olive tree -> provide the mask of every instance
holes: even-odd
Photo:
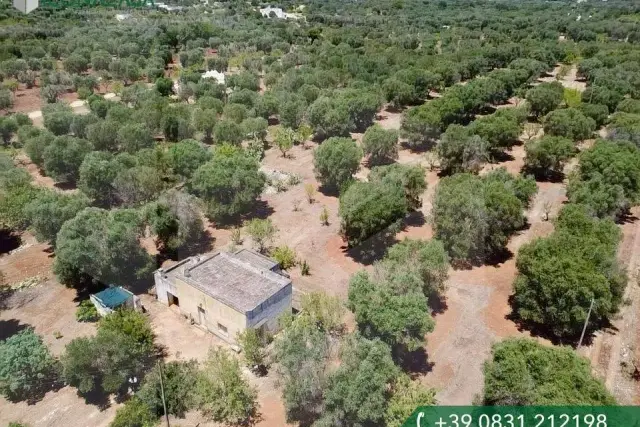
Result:
[[[386,228],[398,220],[404,217],[408,210],[407,201],[400,186],[385,182],[375,183],[368,183],[354,182],[340,197],[339,215],[341,219],[341,233],[350,246],[356,246],[374,234]]]
[[[195,170],[190,183],[191,190],[204,201],[208,215],[217,220],[228,219],[249,210],[263,189],[266,179],[263,173],[259,171],[259,166],[256,160],[247,155],[244,151],[237,149],[227,153],[219,151],[214,153],[212,159]]]
[[[79,176],[79,170],[85,156],[92,151],[92,144],[86,140],[70,136],[58,136],[44,149],[43,156],[43,164],[46,174],[59,182],[75,182]]]
[[[380,165],[397,159],[398,155],[398,132],[394,130],[386,130],[377,124],[368,128],[364,134],[363,141],[364,154],[369,156],[369,163],[372,165]]]
[[[332,137],[323,142],[314,153],[314,169],[317,179],[326,187],[332,190],[338,190],[344,184],[351,179],[353,174],[358,170],[363,154],[362,150],[351,138]]]
[[[576,338],[582,330],[592,299],[594,303],[591,315],[591,325],[597,325],[600,321],[615,313],[620,305],[627,278],[618,265],[615,256],[617,244],[620,238],[620,232],[611,219],[601,220],[590,216],[585,207],[577,205],[567,205],[561,212],[556,222],[556,230],[550,237],[536,240],[521,247],[516,262],[519,273],[514,285],[514,305],[516,314],[527,324],[543,326],[556,337]]]
[[[561,174],[565,163],[572,157],[576,150],[573,142],[569,138],[549,136],[545,136],[539,139],[528,142],[525,146],[526,157],[525,158],[525,169],[538,177],[549,178]]]
[[[596,126],[594,120],[584,115],[580,110],[573,108],[569,108],[552,111],[544,117],[543,123],[545,135],[558,136],[565,137],[577,141],[588,139],[594,131]]]
[[[472,129],[459,125],[453,125],[449,126],[436,147],[437,154],[440,161],[441,169],[446,173],[468,172],[475,173],[479,172],[482,166],[489,158],[488,143],[479,136],[472,133]]]
[[[36,238],[40,241],[45,241],[55,246],[56,238],[57,234],[64,223],[68,220],[73,218],[79,212],[89,205],[89,201],[87,197],[81,194],[77,195],[69,195],[51,191],[46,191],[40,193],[35,199],[25,206],[25,214],[32,228],[35,232]]]

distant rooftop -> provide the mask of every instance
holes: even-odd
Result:
[[[270,270],[278,264],[268,258],[249,250],[244,249],[234,253],[221,252],[190,258],[163,271],[166,276],[179,279],[202,291],[206,294],[224,303],[241,312],[246,313],[250,312],[272,296],[291,284],[291,280]]]

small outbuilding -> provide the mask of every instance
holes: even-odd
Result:
[[[141,304],[139,298],[129,291],[121,287],[112,286],[98,293],[90,295],[90,299],[101,316],[105,316],[120,308],[127,308],[135,310],[141,310]]]

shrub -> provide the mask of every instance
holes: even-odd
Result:
[[[95,322],[99,320],[99,315],[95,306],[92,301],[88,300],[83,300],[79,305],[76,311],[76,320],[79,322]]]
[[[195,396],[196,407],[210,420],[232,424],[247,424],[255,417],[257,409],[256,392],[243,377],[238,361],[223,349],[212,349],[197,382]]]
[[[57,380],[58,365],[39,335],[35,334],[32,328],[28,328],[0,342],[0,394],[9,399],[15,400],[32,399],[46,393],[47,388]]]
[[[134,396],[121,407],[117,411],[114,419],[108,427],[155,427],[158,422],[157,416],[153,414],[148,405],[144,403],[138,398]]]
[[[264,219],[254,218],[246,223],[245,225],[247,233],[252,237],[252,239],[257,246],[259,251],[263,252],[266,250],[267,246],[273,239],[278,230],[270,219]]]
[[[293,267],[297,262],[296,258],[296,254],[294,250],[285,245],[286,246],[280,246],[274,249],[271,254],[272,258],[279,264],[282,269],[287,270]]]
[[[593,377],[589,361],[580,356],[571,348],[546,346],[531,339],[523,338],[509,338],[493,345],[491,359],[484,364],[484,379],[483,405],[527,406],[532,405],[615,405],[616,401],[607,390],[602,382]]]

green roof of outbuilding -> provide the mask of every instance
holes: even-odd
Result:
[[[120,287],[111,287],[93,295],[105,306],[114,309],[120,306],[126,302],[131,296],[132,294]]]

